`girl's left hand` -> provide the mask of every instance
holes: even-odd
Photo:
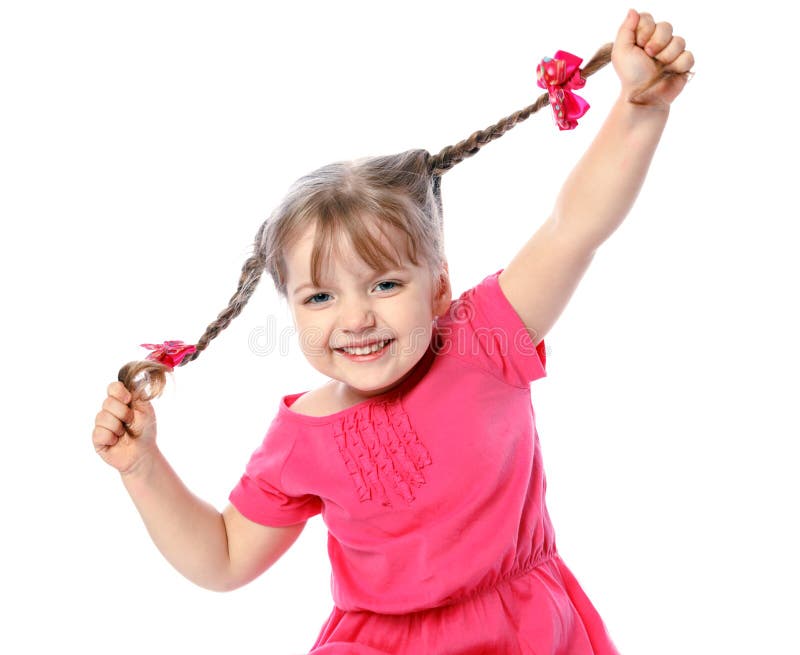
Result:
[[[694,58],[691,52],[685,49],[686,43],[683,37],[672,35],[672,25],[667,22],[656,23],[649,13],[639,13],[631,9],[619,30],[611,55],[612,63],[622,84],[622,95],[629,99],[635,98],[637,104],[666,107],[680,94],[686,83],[688,76],[679,74],[689,72],[694,63]],[[661,80],[641,94],[636,94],[637,90],[645,85],[660,73],[662,69],[678,73]]]

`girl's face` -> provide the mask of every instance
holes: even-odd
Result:
[[[365,398],[386,392],[403,380],[422,357],[430,344],[434,318],[447,312],[452,298],[447,274],[440,291],[428,268],[414,265],[404,256],[401,269],[376,273],[363,262],[346,239],[339,243],[338,257],[323,264],[321,274],[322,287],[313,287],[311,281],[311,255],[316,227],[312,225],[285,255],[287,296],[304,355],[315,369],[345,385],[340,391],[352,397]],[[345,352],[344,347],[361,347],[359,351]],[[381,240],[392,252],[392,244],[381,236]]]

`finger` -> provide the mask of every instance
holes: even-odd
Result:
[[[654,32],[644,47],[645,51],[649,56],[654,57],[669,44],[672,38],[673,29],[671,24],[667,22],[660,22],[656,24]]]
[[[103,429],[96,428],[93,434],[93,446],[96,452],[100,452],[114,447],[118,442],[120,438],[111,431]]]
[[[131,417],[125,424],[126,431],[129,436],[133,438],[137,438],[143,434],[146,430],[155,424],[155,418],[150,408],[149,402],[144,407],[138,408],[132,412]]]
[[[690,71],[694,64],[695,63],[693,55],[690,51],[684,50],[670,65],[665,67],[665,70],[669,70],[678,73],[684,73]]]
[[[132,395],[122,383],[117,380],[109,385],[107,391],[108,395],[117,399],[126,404],[131,402]]]
[[[616,41],[617,45],[634,46],[636,39],[636,30],[639,20],[639,15],[635,10],[630,9],[624,21],[618,31]]]
[[[119,439],[125,434],[125,428],[119,420],[102,411],[97,417],[95,423],[95,427],[92,433],[92,440],[96,449],[99,447],[107,447],[115,445]]]
[[[655,56],[657,60],[666,65],[672,64],[685,49],[686,43],[682,37],[678,36],[673,36],[669,43]]]
[[[134,419],[134,410],[126,404],[110,396],[103,401],[102,408],[123,423],[128,424],[132,423]]]
[[[648,13],[639,13],[639,22],[636,31],[636,44],[643,49],[650,39],[655,31],[656,26],[652,15]]]

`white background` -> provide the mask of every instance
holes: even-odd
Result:
[[[227,303],[258,227],[297,177],[330,161],[423,148],[436,152],[530,103],[539,95],[534,66],[560,48],[587,58],[614,36],[628,6],[621,2],[405,2],[400,3],[4,2],[0,19],[0,186],[3,323],[2,584],[3,611],[0,650],[9,653],[82,652],[302,653],[308,650],[332,608],[324,524],[316,516],[280,563],[246,588],[223,594],[200,589],[175,572],[155,548],[116,473],[95,454],[90,440],[94,417],[121,364],[145,354],[138,343],[176,338],[193,343]],[[696,56],[695,77],[677,100],[641,196],[626,221],[602,248],[560,320],[548,336],[548,377],[531,385],[548,479],[548,501],[562,556],[594,602],[622,653],[799,653],[797,534],[797,299],[796,28],[775,2],[759,2],[738,11],[729,4],[653,0],[645,9],[674,26]],[[157,403],[160,447],[191,490],[221,510],[284,395],[313,388],[323,381],[299,354],[288,311],[266,276],[246,309],[194,364],[177,370],[174,383]],[[505,265],[549,213],[560,184],[598,130],[619,89],[611,66],[591,78],[582,94],[593,106],[574,132],[557,131],[549,110],[533,117],[446,175],[443,181],[447,250],[456,295]],[[255,353],[248,340],[268,328],[284,336],[269,355]]]

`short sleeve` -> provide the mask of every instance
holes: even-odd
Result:
[[[317,495],[303,493],[296,489],[287,488],[285,473],[295,444],[295,438],[283,433],[280,423],[276,420],[271,425],[261,445],[253,452],[243,475],[229,495],[230,502],[242,515],[255,522],[264,525],[280,527],[300,523],[321,512],[322,506],[321,500]]]
[[[535,380],[546,376],[546,360],[544,339],[534,346],[531,334],[501,289],[498,279],[501,269],[466,291],[457,299],[452,302],[448,312],[437,321],[441,338],[441,354],[448,354],[480,367],[513,386],[525,387]]]

